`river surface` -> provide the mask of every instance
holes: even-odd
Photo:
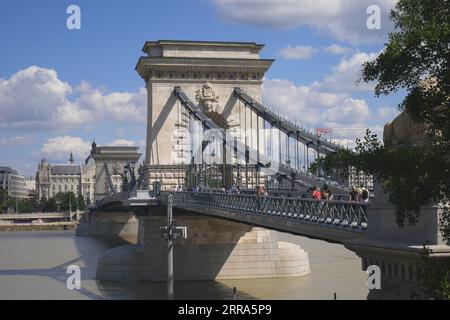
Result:
[[[143,282],[127,284],[95,280],[96,265],[99,256],[110,248],[128,243],[124,239],[108,240],[96,238],[76,237],[74,231],[32,231],[30,232],[0,232],[0,299],[164,299],[166,295],[166,284],[162,282]],[[279,232],[279,240],[299,244],[309,255],[311,274],[301,277],[270,279],[207,281],[183,281],[175,282],[175,299],[232,299],[232,288],[237,287],[237,299],[332,299],[335,292],[338,299],[366,299],[368,292],[366,285],[367,274],[361,270],[361,260],[352,252],[340,245]],[[68,265],[78,265],[81,269],[81,290],[67,290],[66,282],[70,274],[65,273]]]

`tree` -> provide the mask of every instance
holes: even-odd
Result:
[[[429,143],[425,146],[404,145],[394,149],[384,145],[368,131],[364,140],[357,140],[357,148],[353,151],[342,150],[318,161],[311,169],[315,170],[319,166],[330,172],[337,170],[345,177],[348,173],[349,166],[375,175],[389,193],[391,201],[397,209],[397,223],[402,226],[405,220],[414,223],[420,214],[420,207],[431,204],[440,203],[447,204],[450,197],[450,159],[449,155],[450,117],[450,0],[421,1],[417,0],[399,0],[389,16],[394,21],[395,29],[389,36],[389,41],[381,54],[373,61],[363,64],[361,81],[376,81],[375,96],[387,95],[403,88],[407,91],[406,96],[398,106],[399,110],[409,112],[416,121],[425,123],[428,129]],[[442,231],[448,238],[450,234],[450,222],[447,205],[442,207],[447,211],[441,222]]]
[[[450,132],[450,110],[449,106],[450,96],[450,0],[431,0],[427,1],[413,0],[400,0],[392,11],[390,16],[396,28],[389,36],[389,42],[384,50],[374,61],[366,62],[363,66],[362,81],[377,81],[375,92],[376,96],[387,95],[400,89],[407,89],[407,94],[404,100],[399,105],[400,110],[405,110],[411,113],[416,120],[425,122],[430,130],[430,137],[443,143],[443,147],[448,147]],[[422,80],[428,80],[425,86],[421,85]]]
[[[390,200],[396,208],[397,222],[401,227],[406,220],[413,225],[420,215],[420,207],[439,204],[443,211],[440,228],[446,240],[450,242],[450,213],[449,209],[450,189],[450,61],[450,0],[399,0],[390,15],[396,28],[389,36],[389,41],[381,54],[373,61],[368,62],[363,65],[361,82],[376,81],[375,96],[387,95],[402,89],[406,89],[406,96],[398,105],[399,110],[409,113],[415,121],[423,123],[427,127],[428,144],[420,146],[407,144],[392,148],[381,143],[377,136],[368,131],[363,140],[358,139],[355,151],[341,150],[317,161],[312,167],[312,171],[320,167],[329,173],[337,171],[343,177],[348,176],[348,168],[352,167],[374,175],[389,194]],[[429,276],[422,277],[425,283],[430,289],[430,296],[441,299],[450,297],[450,259],[436,261],[429,257],[431,252],[427,252],[423,268]]]
[[[58,208],[62,211],[68,211],[70,210],[75,211],[77,208],[77,196],[71,191],[67,192],[59,192],[55,195],[55,199],[59,204],[60,208]]]
[[[7,203],[9,203],[9,198],[7,190],[0,188],[0,213],[6,213],[8,209]]]
[[[41,200],[42,211],[47,212],[56,212],[58,208],[58,206],[57,202],[55,198],[45,199],[45,198]]]
[[[85,210],[86,208],[86,204],[84,198],[80,193],[77,198],[77,209],[80,210]]]

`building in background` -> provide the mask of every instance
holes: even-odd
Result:
[[[77,195],[82,193],[81,183],[82,179],[82,170],[81,166],[74,163],[72,152],[70,155],[68,164],[61,164],[51,165],[46,159],[42,159],[38,166],[38,170],[36,176],[36,183],[37,199],[39,200],[53,198],[58,192],[67,192],[71,191]]]
[[[28,189],[27,189],[24,176],[19,175],[17,171],[9,167],[5,167],[1,166],[0,169],[0,187],[7,191],[10,197],[19,198],[28,198]]]
[[[95,183],[96,173],[95,161],[89,156],[85,161],[85,162],[82,166],[81,186],[82,190],[82,194],[84,198],[87,205],[94,204]]]
[[[110,146],[97,147],[95,140],[92,144],[92,149],[90,154],[86,159],[84,163],[79,165],[74,163],[74,159],[71,152],[68,164],[50,164],[45,158],[39,163],[36,175],[36,184],[37,200],[53,198],[59,192],[67,192],[71,191],[77,195],[82,195],[87,205],[94,204],[96,200],[99,200],[98,193],[103,192],[109,187],[109,180],[116,192],[121,192],[123,188],[123,181],[122,176],[125,164],[133,161],[133,165],[141,155],[137,151],[138,147]],[[105,164],[108,164],[108,169],[110,180],[105,175]]]
[[[362,171],[358,171],[354,168],[350,168],[349,181],[349,186],[361,186],[361,185],[365,187],[371,192],[373,192],[373,175],[371,175],[367,174]]]
[[[25,183],[28,193],[28,197],[29,199],[36,198],[36,182],[35,177],[29,176],[30,177],[25,177]]]
[[[97,146],[94,140],[92,144],[92,149],[87,161],[93,160],[95,164],[95,176],[94,197],[95,201],[101,200],[112,192],[123,192],[123,179],[127,180],[132,178],[125,172],[125,167],[129,166],[134,173],[135,177],[137,177],[137,168],[136,164],[142,154],[138,152],[139,147],[131,146]]]

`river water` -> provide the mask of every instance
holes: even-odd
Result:
[[[143,282],[127,284],[95,280],[97,258],[108,249],[127,243],[124,239],[109,240],[94,238],[76,237],[74,231],[37,231],[35,232],[0,232],[0,299],[165,299],[166,284],[162,282]],[[335,292],[338,299],[366,299],[368,292],[366,285],[367,274],[361,270],[361,260],[352,252],[340,245],[279,232],[279,240],[299,244],[309,255],[311,274],[302,277],[271,279],[208,281],[183,281],[175,282],[175,299],[232,299],[232,288],[236,287],[238,291],[237,299],[332,299]],[[81,269],[81,290],[69,290],[66,285],[67,277],[66,268],[70,265],[78,265]]]

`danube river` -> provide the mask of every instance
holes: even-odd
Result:
[[[95,280],[96,265],[98,257],[109,248],[125,244],[125,239],[107,240],[96,238],[75,237],[75,231],[40,231],[38,232],[0,232],[0,299],[164,299],[166,287],[164,282],[143,282],[132,284],[126,284]],[[175,283],[175,299],[232,299],[232,288],[236,287],[238,291],[237,299],[332,299],[335,292],[338,299],[366,299],[368,292],[366,285],[367,274],[361,270],[361,260],[353,253],[340,245],[279,232],[279,240],[299,244],[309,255],[311,274],[301,277],[273,279],[209,281],[181,281]],[[70,265],[78,265],[81,269],[81,290],[69,290],[66,286],[67,275],[66,268]]]

